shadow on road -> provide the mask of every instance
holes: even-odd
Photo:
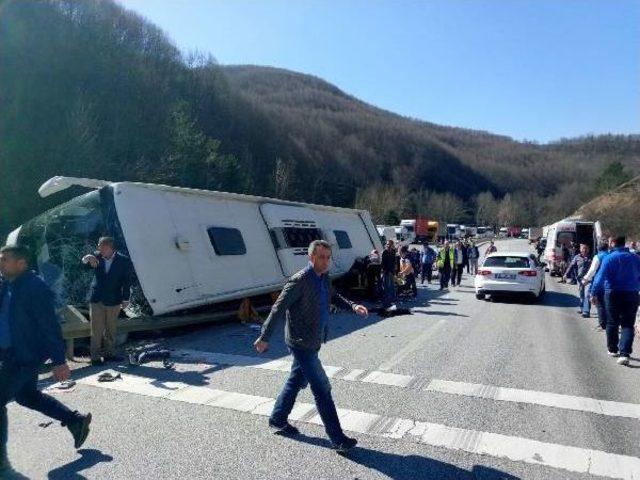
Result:
[[[100,463],[112,462],[113,458],[112,456],[104,454],[100,451],[95,449],[82,449],[77,451],[81,456],[81,457],[67,464],[57,468],[49,472],[48,477],[49,480],[85,480],[86,478],[78,472],[86,470]]]
[[[412,311],[415,313],[420,313],[426,315],[447,316],[466,317],[467,319],[470,315],[459,314],[454,312],[442,311],[429,310],[413,309]]]
[[[542,298],[536,301],[530,296],[523,294],[510,294],[490,295],[488,300],[496,303],[513,304],[532,304],[539,307],[579,308],[579,300],[576,294],[553,291],[547,291]]]
[[[579,306],[579,299],[577,295],[577,288],[574,294],[562,292],[548,290],[545,295],[540,302],[540,305],[544,306],[553,307],[569,307],[574,308]]]
[[[414,480],[421,479],[425,480],[448,479],[491,480],[517,480],[518,478],[507,473],[480,465],[474,465],[471,471],[460,468],[454,465],[426,457],[415,455],[404,455],[384,452],[364,447],[357,446],[342,457],[347,460],[377,471],[394,480]],[[331,448],[330,443],[327,439],[307,436],[302,434],[291,439],[293,440],[325,448]]]

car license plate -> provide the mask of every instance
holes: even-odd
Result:
[[[495,278],[498,279],[515,280],[516,276],[515,274],[497,273],[496,275],[495,273]]]

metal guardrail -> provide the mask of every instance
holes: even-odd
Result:
[[[118,324],[118,333],[126,333],[155,330],[160,330],[212,322],[228,320],[238,315],[238,309],[215,312],[211,312],[187,315],[155,317],[120,318]],[[91,337],[90,321],[76,308],[72,306],[67,306],[59,312],[63,319],[61,326],[63,335],[66,345],[66,354],[68,359],[73,359],[74,353],[74,339]],[[270,311],[270,306],[255,307],[256,312]]]

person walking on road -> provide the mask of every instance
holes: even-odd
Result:
[[[612,356],[619,356],[618,365],[628,365],[632,350],[634,335],[634,327],[639,304],[640,278],[640,257],[630,252],[625,246],[625,236],[615,238],[615,246],[609,254],[604,257],[592,285],[592,302],[597,303],[599,294],[604,293],[604,300],[607,311],[607,323],[606,332],[608,353]]]
[[[463,264],[463,268],[467,268],[466,269],[467,274],[469,274],[469,268],[470,270],[468,251],[469,247],[469,243],[466,239],[462,244]]]
[[[490,244],[485,253],[485,256],[487,256],[492,253],[496,253],[497,252],[497,248],[494,243],[494,241],[490,241]]]
[[[471,242],[468,248],[469,270],[470,275],[476,275],[478,270],[479,250],[475,243]]]
[[[293,408],[299,391],[309,385],[313,394],[318,412],[333,446],[339,453],[343,453],[356,445],[357,441],[346,436],[343,432],[332,396],[330,383],[319,359],[318,354],[322,343],[326,342],[329,317],[329,307],[332,299],[361,316],[369,315],[367,309],[346,299],[334,291],[327,273],[329,269],[331,257],[331,245],[324,240],[314,240],[308,248],[309,265],[291,277],[274,304],[268,317],[262,327],[261,334],[254,344],[257,352],[264,353],[269,347],[269,340],[277,324],[286,316],[285,333],[285,342],[293,356],[291,371],[282,391],[276,400],[269,422],[270,427],[278,434],[295,435],[299,433],[297,429],[288,423],[288,418]]]
[[[421,255],[421,284],[424,284],[425,278],[427,281],[429,285],[432,280],[433,268],[433,264],[436,259],[436,253],[434,249],[429,245],[425,243],[424,249]]]
[[[452,275],[452,286],[458,286],[460,285],[463,272],[464,268],[464,247],[461,241],[457,240],[454,251],[455,261],[454,267],[454,271]]]
[[[382,308],[388,308],[395,302],[396,296],[395,284],[396,262],[396,253],[393,240],[389,240],[386,245],[386,247],[383,251],[381,257],[381,265],[383,285],[383,301]]]
[[[582,284],[589,287],[590,292],[590,285],[598,271],[603,259],[609,252],[609,245],[606,241],[602,241],[598,247],[598,253],[593,258],[589,270],[582,280]],[[604,303],[604,295],[602,291],[598,296],[596,303],[598,318],[599,329],[603,332],[606,328],[607,321],[606,310]]]
[[[28,269],[29,251],[23,246],[6,246],[0,249],[0,271],[4,279],[0,292],[0,478],[9,478],[13,475],[18,476],[10,465],[7,452],[8,422],[6,405],[14,399],[18,404],[41,413],[62,423],[72,433],[75,448],[80,448],[88,436],[91,414],[83,415],[71,410],[56,399],[39,391],[37,385],[40,366],[47,360],[52,360],[54,378],[58,381],[67,381],[71,375],[65,359],[65,349],[59,321],[54,310],[53,294],[41,278]]]
[[[588,272],[591,265],[591,258],[589,250],[589,246],[585,244],[581,244],[579,248],[579,254],[574,256],[565,273],[562,279],[566,282],[567,277],[575,278],[578,283],[579,288],[580,312],[583,318],[590,318],[590,309],[589,286],[582,281]]]
[[[101,365],[103,362],[100,354],[104,353],[104,361],[122,361],[122,357],[117,355],[116,349],[117,329],[117,324],[120,311],[128,306],[131,293],[133,269],[130,259],[115,250],[115,243],[113,237],[101,237],[98,242],[98,252],[82,257],[82,263],[93,269],[95,273],[91,286],[90,308],[91,334],[90,352],[92,365]]]
[[[437,267],[439,271],[440,281],[440,290],[448,289],[449,281],[450,278],[454,269],[455,261],[455,257],[454,252],[448,241],[445,241],[442,249],[438,252],[437,261]]]

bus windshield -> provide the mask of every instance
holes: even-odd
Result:
[[[80,260],[82,256],[93,251],[100,236],[106,234],[106,229],[99,191],[93,191],[77,197],[34,218],[23,225],[18,236],[18,242],[28,247],[32,255],[31,263],[45,280],[55,294],[57,307],[68,304],[84,304],[93,273],[84,268]]]

